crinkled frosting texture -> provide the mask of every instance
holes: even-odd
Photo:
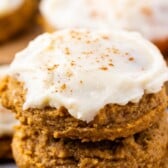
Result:
[[[0,137],[6,135],[11,135],[13,132],[13,128],[17,123],[18,125],[18,123],[15,118],[13,113],[10,111],[6,109],[0,105]],[[3,66],[0,66],[0,79],[4,76],[8,74],[8,70],[9,66],[7,65]]]
[[[12,11],[17,9],[23,4],[24,0],[0,0],[0,17],[7,14],[12,12]]]
[[[17,54],[13,62],[10,67],[10,75],[17,78],[19,81],[24,82],[27,91],[26,98],[23,108],[25,109],[32,108],[42,108],[48,106],[59,108],[61,106],[66,107],[71,115],[78,119],[88,122],[92,120],[100,109],[105,105],[109,103],[124,105],[130,102],[137,102],[140,100],[144,93],[154,93],[160,91],[163,84],[168,78],[168,70],[162,56],[156,47],[136,33],[132,33],[123,31],[93,31],[73,29],[64,30],[51,34],[44,34],[38,37],[24,50]]]
[[[118,28],[137,31],[141,32],[145,37],[151,40],[155,40],[164,38],[168,37],[168,0],[42,0],[40,7],[41,12],[44,17],[48,23],[57,29],[62,28],[75,28],[73,27],[82,28]]]

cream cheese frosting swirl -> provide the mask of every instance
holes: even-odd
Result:
[[[42,15],[45,19],[52,27],[56,29],[65,28],[107,28],[114,29],[112,28],[121,29],[125,29],[130,30],[137,31],[144,35],[147,38],[151,40],[165,39],[168,35],[168,0],[42,0],[40,6],[40,10]]]
[[[8,14],[17,9],[23,4],[24,0],[0,0],[0,17],[4,15]]]
[[[26,99],[23,108],[24,110],[30,108],[43,108],[47,106],[58,108],[62,106],[66,107],[71,115],[78,119],[88,122],[92,120],[103,106],[110,103],[114,104],[125,105],[129,102],[137,103],[145,93],[155,93],[161,90],[164,82],[168,80],[168,69],[160,52],[155,46],[143,38],[140,34],[126,31],[91,30],[81,29],[67,29],[50,34],[48,33],[41,35],[31,42],[27,48],[17,54],[10,67],[9,75],[13,76],[23,83],[26,90]]]

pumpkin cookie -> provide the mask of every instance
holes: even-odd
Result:
[[[25,168],[34,167],[38,168],[45,167],[51,168],[55,167],[62,168],[60,167],[79,168],[93,167],[104,168],[111,168],[109,167],[118,168],[144,168],[148,167],[159,168],[165,168],[161,165],[165,163],[166,157],[166,146],[168,142],[168,126],[165,115],[160,121],[154,124],[149,128],[143,131],[130,136],[126,138],[117,139],[114,141],[86,142],[82,143],[80,140],[62,139],[56,139],[49,135],[43,131],[35,130],[30,127],[25,126],[25,127],[22,126],[18,128],[14,137],[13,144],[14,158],[15,156],[16,161],[20,168]]]

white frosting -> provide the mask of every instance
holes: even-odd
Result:
[[[24,0],[0,0],[0,16],[3,15],[10,13],[14,10],[18,9],[22,4],[23,4]]]
[[[13,113],[10,111],[6,109],[0,105],[0,137],[6,135],[11,135],[13,132],[13,128],[17,123],[18,125],[18,123],[15,118]],[[7,65],[3,65],[5,66],[0,66],[0,78],[1,78],[6,75],[7,75],[9,66]]]
[[[137,102],[140,100],[144,93],[155,93],[161,90],[162,85],[168,78],[168,70],[162,56],[156,47],[146,40],[141,37],[138,33],[134,33],[122,31],[94,31],[71,29],[73,30],[65,30],[50,34],[44,34],[38,37],[24,50],[17,54],[13,62],[10,67],[10,75],[17,78],[20,81],[24,82],[27,91],[26,98],[23,108],[25,109],[32,108],[41,108],[48,106],[59,108],[61,106],[66,107],[71,115],[77,118],[88,122],[92,120],[100,109],[105,105],[109,103],[124,105],[130,102]]]
[[[147,39],[154,40],[163,38],[168,37],[168,0],[42,0],[40,7],[41,12],[47,22],[56,29],[65,28],[109,28],[126,29],[141,32]]]

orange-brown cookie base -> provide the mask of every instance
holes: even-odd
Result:
[[[5,107],[10,109],[16,112],[16,117],[20,120],[22,124],[27,125],[41,129],[42,128],[47,130],[57,138],[63,138],[82,139],[82,141],[99,141],[104,139],[113,140],[120,137],[126,137],[135,133],[143,130],[147,128],[154,123],[160,119],[167,106],[167,97],[164,87],[159,93],[153,94],[148,94],[144,95],[140,102],[136,104],[130,103],[124,106],[117,105],[113,104],[109,104],[103,107],[100,110],[97,115],[92,122],[88,123],[77,119],[71,116],[68,112],[68,110],[63,107],[59,109],[49,107],[42,109],[29,109],[24,111],[22,107],[24,103],[25,95],[25,91],[23,88],[23,83],[18,82],[17,80],[9,77],[6,77],[0,84],[0,94],[2,98],[2,103]]]
[[[31,127],[23,126],[19,126],[14,137],[13,145],[14,156],[19,167],[20,168],[41,168],[45,167],[50,168],[87,168],[126,168],[165,168],[166,158],[167,157],[166,153],[168,141],[168,126],[167,121],[165,115],[160,121],[144,131],[130,136],[126,138],[117,139],[113,141],[87,142],[82,143],[80,140],[62,139],[56,139],[51,136],[48,132],[36,130]]]

